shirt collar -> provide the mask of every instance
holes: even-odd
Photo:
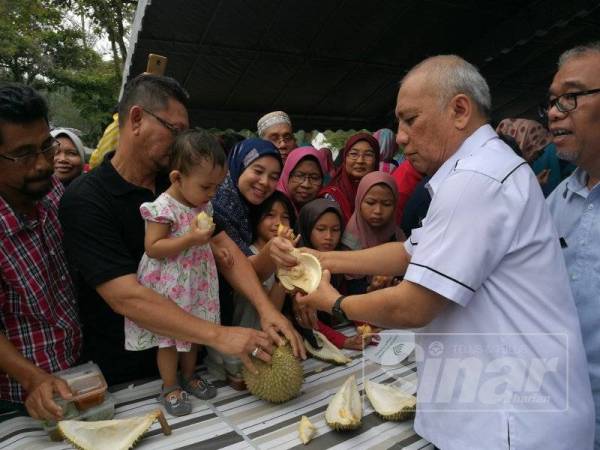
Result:
[[[432,198],[434,196],[442,182],[450,175],[460,160],[471,155],[475,149],[482,147],[488,141],[498,137],[495,131],[488,123],[479,128],[465,140],[463,142],[455,153],[446,160],[430,179],[426,186]]]
[[[101,165],[98,169],[103,170],[103,178],[105,181],[105,188],[112,194],[116,196],[124,195],[137,190],[145,190],[147,189],[128,182],[119,174],[112,164],[111,160],[115,153],[115,150],[106,154]],[[157,193],[163,192],[169,185],[168,175],[157,174],[155,182],[155,188]]]
[[[561,195],[567,200],[567,202],[571,200],[572,196],[576,194],[583,198],[587,198],[590,192],[587,186],[587,180],[588,176],[586,172],[577,166],[574,172],[570,175],[565,184],[564,190]]]
[[[37,219],[27,220],[23,215],[16,212],[14,210],[2,196],[0,196],[0,236],[12,236],[25,229],[33,229],[39,222],[43,223],[48,215],[47,210],[50,206],[49,196],[56,195],[55,190],[62,190],[59,179],[52,177],[52,187],[49,193],[42,199],[36,202]]]

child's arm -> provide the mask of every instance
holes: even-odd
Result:
[[[145,252],[150,258],[161,259],[177,255],[187,249],[193,246],[206,244],[209,240],[213,232],[213,228],[207,229],[199,229],[195,220],[192,225],[192,229],[187,233],[178,237],[168,237],[172,225],[148,221],[145,236]]]
[[[276,309],[280,311],[282,310],[285,299],[286,292],[282,285],[278,282],[274,282],[269,293],[269,298],[274,305]]]

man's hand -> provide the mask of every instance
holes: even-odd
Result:
[[[298,294],[295,296],[300,307],[304,306],[305,307],[315,309],[329,313],[331,313],[332,308],[336,300],[340,295],[338,291],[330,284],[330,280],[331,276],[329,270],[324,270],[323,273],[320,284],[316,290],[310,294],[306,295]]]
[[[269,335],[271,339],[279,345],[283,343],[281,336],[282,333],[287,339],[291,345],[295,356],[302,359],[306,359],[306,351],[301,337],[287,318],[273,307],[259,312],[262,329]]]
[[[59,378],[41,371],[35,375],[25,387],[28,393],[25,403],[25,407],[32,418],[43,420],[60,420],[63,414],[63,410],[53,399],[56,393],[65,400],[71,400],[73,396],[69,387],[65,381]]]
[[[249,371],[256,374],[257,370],[251,360],[250,356],[258,347],[258,351],[255,356],[268,364],[271,360],[271,355],[274,349],[273,342],[268,334],[262,331],[249,328],[239,327],[221,327],[212,347],[223,353],[238,357]]]

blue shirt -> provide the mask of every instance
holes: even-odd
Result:
[[[584,344],[586,351],[590,376],[596,411],[596,445],[600,447],[600,183],[590,191],[586,186],[587,174],[578,167],[573,174],[562,182],[547,199],[562,245],[572,290],[579,316]]]

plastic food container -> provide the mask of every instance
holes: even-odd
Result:
[[[72,401],[77,409],[81,412],[98,405],[102,404],[106,396],[107,384],[98,366],[91,362],[62,371],[54,373],[54,375],[63,379],[66,381],[73,393],[74,397]]]
[[[110,420],[114,418],[115,412],[115,399],[107,392],[104,397],[104,401],[99,405],[89,408],[82,412],[78,410],[73,402],[62,402],[61,406],[63,407],[63,420],[82,420],[87,421]],[[63,439],[58,430],[56,421],[43,421],[42,426],[52,441],[60,441]]]

